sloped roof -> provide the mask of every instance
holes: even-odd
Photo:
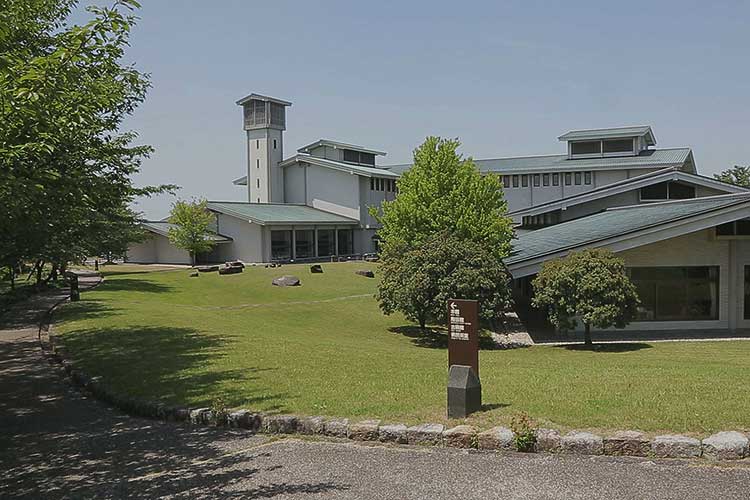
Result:
[[[522,234],[515,240],[511,256],[506,259],[506,263],[510,266],[529,260],[581,247],[595,242],[636,232],[651,227],[673,223],[680,220],[719,210],[734,205],[750,203],[750,193],[743,193],[639,205],[625,207],[611,208],[589,216]]]
[[[348,149],[361,152],[368,153],[380,156],[384,156],[387,154],[381,151],[370,149],[357,145],[340,142],[325,139],[321,139],[296,150],[301,153],[308,153],[312,149],[323,146],[328,146],[337,149]]]
[[[662,169],[619,181],[582,193],[530,207],[510,212],[509,215],[516,216],[521,216],[542,214],[551,211],[569,207],[655,184],[667,181],[676,181],[713,188],[728,193],[748,193],[750,189],[723,182],[715,179],[679,170],[673,167]]]
[[[656,141],[650,126],[630,126],[628,127],[602,128],[598,129],[572,130],[558,137],[559,141],[572,141],[622,138],[646,136],[647,144],[651,146],[655,145]]]
[[[291,204],[256,203],[240,202],[210,201],[206,204],[208,209],[227,215],[262,225],[273,224],[358,224],[358,221],[332,213],[304,205]]]
[[[247,102],[251,100],[256,100],[272,102],[278,104],[285,106],[290,106],[293,104],[287,101],[263,95],[259,94],[253,93],[240,99],[235,103],[238,105],[242,105]]]
[[[176,225],[165,221],[145,221],[140,223],[141,227],[151,232],[164,236],[168,236],[169,229],[172,228],[177,227]],[[221,235],[217,233],[212,233],[209,237],[212,241],[219,242],[228,242],[232,241],[232,238],[227,236]]]
[[[595,170],[629,169],[674,167],[681,168],[691,157],[692,153],[690,148],[668,148],[660,149],[646,150],[635,156],[575,159],[569,159],[566,154],[498,158],[473,160],[477,167],[482,173],[496,173],[504,175],[526,173],[538,173]],[[402,164],[382,167],[400,175],[411,167],[411,164]]]
[[[313,156],[308,154],[300,153],[281,162],[279,166],[284,167],[298,163],[303,162],[323,167],[347,172],[367,177],[381,177],[397,179],[400,176],[383,168],[369,167],[330,160]]]

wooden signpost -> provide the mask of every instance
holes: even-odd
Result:
[[[450,299],[447,304],[449,332],[448,355],[449,373],[447,391],[447,413],[449,418],[462,418],[481,409],[481,384],[479,378],[479,366],[478,317],[478,302],[473,300]]]

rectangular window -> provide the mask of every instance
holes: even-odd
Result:
[[[260,188],[260,179],[258,179],[260,178],[256,179],[257,188]]]
[[[260,160],[258,159],[256,159],[256,167],[259,168],[260,168]]]
[[[533,186],[535,187],[539,187],[540,185],[540,174],[534,174],[533,177]]]
[[[741,219],[716,226],[715,230],[716,232],[716,236],[723,237],[746,236],[750,236],[750,220],[746,219]]]
[[[372,153],[359,152],[354,150],[344,149],[343,152],[344,162],[360,164],[371,165],[375,165],[375,155]]]
[[[292,232],[289,230],[271,230],[271,256],[272,260],[287,260],[291,258],[291,252]]]
[[[603,142],[603,153],[633,153],[633,138],[627,139],[605,140]]]
[[[637,290],[641,303],[638,307],[635,321],[678,321],[719,320],[719,266],[696,266],[694,267],[634,267],[628,269],[628,273]]]
[[[582,176],[580,172],[575,172],[574,176],[575,182],[574,180],[575,185],[581,185],[581,182]]]
[[[317,235],[318,233],[318,257],[324,257],[334,255],[335,251],[335,230],[331,229],[319,229]]]
[[[528,176],[527,174],[523,174],[522,176],[521,174],[521,181],[522,187],[528,187]]]
[[[373,191],[375,190],[375,179],[376,178],[372,177],[370,179],[370,190]]]
[[[544,186],[549,186],[550,182],[550,174],[546,173],[544,174],[542,174],[543,187]]]
[[[581,142],[570,142],[571,154],[574,155],[601,154],[601,141],[585,141]]]
[[[511,177],[506,175],[507,176],[503,176],[503,187],[506,188],[510,188]]]
[[[371,153],[366,153],[362,152],[361,154],[360,152],[359,162],[360,164],[371,165],[375,165],[375,155]]]
[[[564,175],[564,181],[566,186],[570,186],[572,183],[572,174],[568,172],[567,171]]]
[[[273,141],[273,149],[276,150],[277,148],[277,141],[275,138]]]
[[[353,254],[353,239],[352,230],[346,229],[348,230],[338,230],[338,255],[349,255]]]
[[[295,245],[296,259],[312,258],[315,257],[314,252],[314,230],[310,229],[304,230],[295,230]]]
[[[351,150],[347,149],[343,149],[343,160],[344,162],[355,163],[359,163],[359,153],[356,151]]]
[[[256,149],[259,149],[259,140],[256,139]]]
[[[560,180],[560,174],[558,173],[553,173],[552,176],[552,182],[553,186],[559,186]]]
[[[592,181],[592,173],[590,172],[585,172],[584,175],[584,184],[589,185],[591,185]]]
[[[675,182],[664,182],[647,186],[640,189],[640,199],[646,201],[676,199],[686,199],[695,198],[695,187]]]
[[[519,176],[517,175],[513,175],[512,180],[512,186],[515,188],[519,187]]]

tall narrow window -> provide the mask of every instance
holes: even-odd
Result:
[[[277,141],[275,138],[273,141],[273,149],[276,150],[277,148]]]
[[[552,176],[552,185],[554,186],[558,186],[560,182],[560,174],[558,173],[553,173]]]
[[[372,177],[370,179],[370,190],[373,191],[375,190],[375,179],[376,178]]]
[[[533,186],[535,187],[539,187],[540,185],[540,174],[534,174],[533,177]]]
[[[528,180],[528,176],[527,174],[523,174],[522,176],[521,174],[521,181],[522,187],[528,187],[529,184]]]
[[[512,186],[515,188],[519,187],[519,176],[517,175],[513,175],[512,180]]]
[[[566,186],[570,186],[572,183],[572,175],[570,172],[566,172],[565,174],[564,172],[564,182]]]
[[[256,159],[256,164],[257,168],[260,168],[260,160],[258,159]]]
[[[257,188],[260,188],[260,179],[258,179],[260,178],[256,179]]]
[[[510,176],[506,176],[508,175],[504,176],[503,177],[503,187],[506,188],[510,188],[510,183],[511,179]]]
[[[259,141],[260,140],[256,139],[256,149],[259,149]]]
[[[589,185],[592,183],[592,173],[590,172],[585,172],[584,175],[584,184]]]
[[[574,173],[575,185],[581,185],[582,179],[582,174],[579,172]]]
[[[544,174],[542,174],[543,186],[549,186],[550,182],[550,174],[546,173]]]

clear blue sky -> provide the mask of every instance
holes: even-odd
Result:
[[[145,0],[126,60],[152,75],[153,89],[128,126],[140,132],[142,141],[156,147],[156,153],[145,162],[137,183],[176,183],[183,187],[178,196],[245,201],[245,190],[230,183],[245,172],[246,156],[240,109],[233,102],[254,91],[294,102],[287,114],[285,156],[319,137],[350,142],[389,152],[381,163],[409,162],[413,148],[429,134],[461,138],[463,153],[478,158],[563,152],[564,146],[555,138],[569,129],[644,124],[653,125],[659,147],[692,146],[700,173],[711,174],[735,164],[750,164],[750,31],[750,2],[695,1],[567,2],[531,1],[484,2],[326,1],[191,1]],[[167,196],[139,202],[139,208],[152,218],[166,216],[172,199]]]

